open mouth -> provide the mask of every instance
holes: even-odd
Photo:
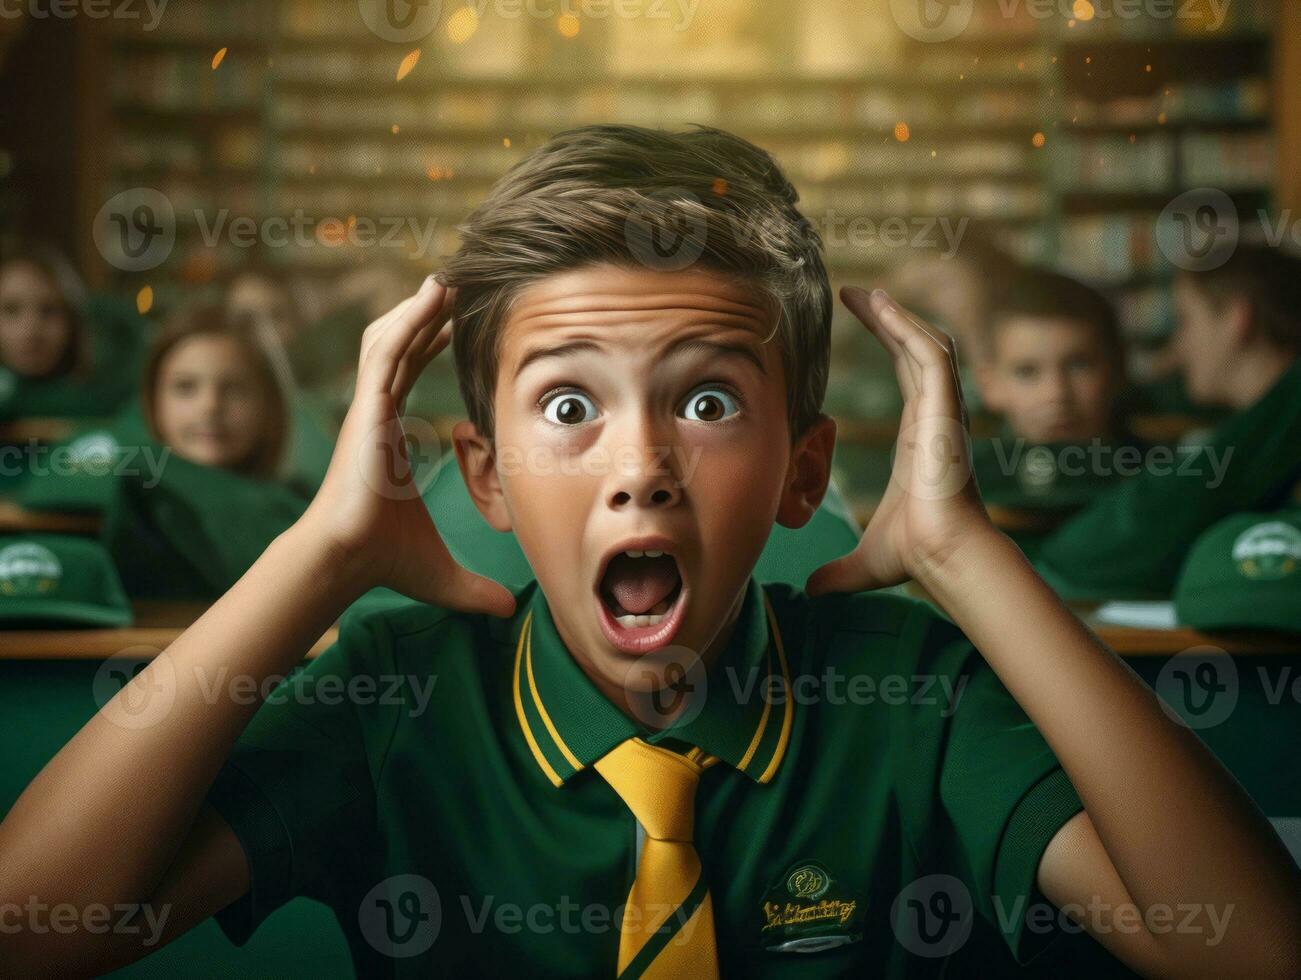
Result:
[[[609,641],[624,652],[644,653],[668,644],[676,632],[684,611],[687,587],[676,557],[664,549],[627,547],[608,556],[597,584],[597,595],[602,629]]]

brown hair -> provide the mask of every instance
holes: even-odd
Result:
[[[775,331],[788,381],[788,416],[792,439],[804,431],[819,414],[827,385],[832,299],[818,232],[796,208],[799,195],[767,152],[725,131],[702,126],[678,133],[625,125],[594,125],[559,133],[509,170],[459,228],[462,244],[443,269],[439,279],[456,288],[454,353],[460,389],[472,422],[485,436],[493,435],[492,402],[498,365],[500,336],[513,300],[523,288],[548,276],[599,263],[676,270],[692,263],[761,291],[776,320]],[[667,257],[656,248],[658,235],[674,236],[677,249]]]
[[[1122,380],[1125,369],[1125,347],[1119,320],[1114,306],[1101,292],[1078,280],[1053,270],[1039,267],[1027,267],[1018,271],[997,298],[991,318],[991,334],[996,334],[1000,325],[1013,316],[1068,320],[1082,324],[1092,330],[1106,352],[1113,369]]]
[[[9,267],[23,265],[33,268],[51,284],[62,306],[63,314],[68,323],[68,344],[63,356],[51,377],[84,375],[90,371],[91,351],[87,329],[85,310],[85,289],[80,278],[62,253],[53,247],[38,243],[22,243],[0,254],[0,276]]]
[[[145,419],[153,438],[162,441],[156,415],[157,386],[163,363],[168,355],[183,342],[198,336],[218,336],[235,340],[245,352],[266,400],[267,409],[264,416],[262,437],[248,460],[237,468],[238,472],[261,477],[274,477],[279,468],[288,436],[289,418],[285,382],[276,371],[272,358],[257,338],[252,325],[243,318],[233,319],[217,304],[204,303],[182,308],[171,317],[150,348],[142,378],[142,401]]]
[[[1218,268],[1201,271],[1183,271],[1182,276],[1219,308],[1235,297],[1245,299],[1250,306],[1252,326],[1264,340],[1273,346],[1292,353],[1301,352],[1301,260],[1279,249],[1256,244],[1242,244],[1237,247],[1227,261]]]

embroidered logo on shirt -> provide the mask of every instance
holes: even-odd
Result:
[[[761,943],[766,950],[777,952],[813,952],[846,944],[862,938],[858,927],[861,916],[861,903],[843,891],[824,865],[811,861],[801,861],[787,870],[769,890],[762,905]]]

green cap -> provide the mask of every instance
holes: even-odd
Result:
[[[1211,527],[1197,539],[1183,564],[1175,590],[1176,613],[1181,622],[1198,629],[1269,629],[1301,633],[1301,509],[1267,514],[1238,514]]]
[[[0,621],[12,626],[15,622],[28,622],[46,625],[71,624],[101,626],[126,626],[132,623],[132,612],[116,570],[103,546],[94,539],[70,535],[50,534],[24,534],[0,536]]]

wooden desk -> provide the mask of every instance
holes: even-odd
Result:
[[[110,658],[130,648],[146,647],[162,650],[172,642],[206,610],[206,603],[162,602],[140,602],[133,604],[136,620],[135,625],[123,628],[104,628],[0,631],[0,660],[81,660]],[[335,625],[308,650],[307,656],[313,659],[337,640],[338,629]],[[132,650],[132,656],[146,655],[146,651]]]
[[[100,515],[49,511],[34,511],[25,509],[13,501],[0,500],[0,532],[11,533],[32,533],[39,532],[95,535],[99,533],[102,521]]]

